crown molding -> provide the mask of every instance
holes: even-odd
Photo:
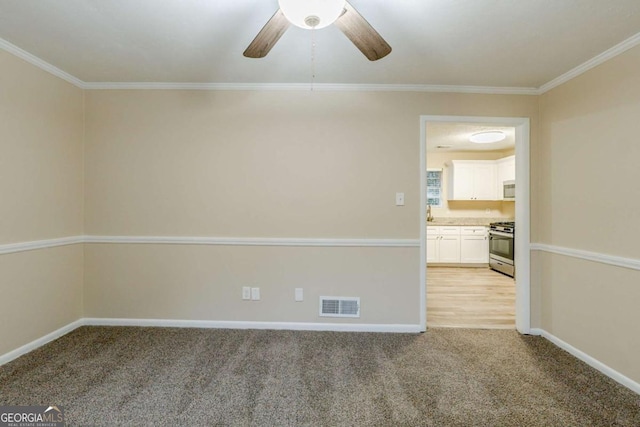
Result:
[[[32,54],[20,48],[1,38],[0,39],[0,48],[30,63],[35,66],[80,88],[84,88],[85,83],[81,80]]]
[[[288,83],[183,83],[161,82],[85,82],[5,40],[0,37],[0,47],[10,53],[53,75],[58,77],[82,89],[89,90],[197,90],[220,91],[307,91],[330,92],[413,92],[491,94],[530,95],[538,95],[538,89],[529,87],[494,87],[459,85],[436,85],[378,84]]]
[[[576,77],[615,57],[628,50],[640,44],[640,33],[638,33],[576,67],[564,74],[552,80],[541,86],[538,90],[538,94],[543,94],[556,87],[571,80]]]
[[[533,87],[502,87],[459,85],[397,84],[360,84],[306,83],[182,83],[160,82],[85,82],[5,40],[0,37],[0,48],[5,50],[37,67],[54,75],[82,89],[89,90],[197,90],[220,91],[306,91],[339,92],[404,92],[427,93],[456,93],[522,95],[541,95],[628,50],[640,44],[640,32],[569,71],[537,88]]]
[[[158,82],[92,82],[83,84],[83,88],[90,90],[198,90],[221,91],[306,91],[329,92],[420,92],[453,93],[496,94],[527,95],[537,95],[539,91],[535,88],[519,87],[494,87],[472,86],[438,85],[375,84],[292,83],[180,83]]]

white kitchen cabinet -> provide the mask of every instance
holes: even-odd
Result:
[[[443,263],[460,263],[460,236],[442,235],[440,239],[439,245],[438,262]]]
[[[460,263],[460,227],[456,226],[428,226],[426,240],[426,263]]]
[[[475,226],[471,227],[461,227],[460,236],[460,262],[473,264],[478,263],[485,264],[489,262],[489,248],[488,231],[486,227],[480,226]]]
[[[449,187],[449,200],[497,200],[497,194],[496,179],[497,167],[496,162],[492,160],[451,160]]]
[[[439,263],[454,264],[487,264],[489,261],[489,250],[488,231],[487,227],[481,226],[427,226],[426,245],[426,262],[429,264]]]
[[[496,160],[497,168],[497,188],[496,186],[498,198],[500,200],[504,199],[503,198],[503,185],[504,181],[516,180],[516,173],[515,156],[509,156],[504,158]]]
[[[438,242],[439,244],[439,237],[437,236],[427,235],[426,242],[426,262],[429,264],[438,262],[439,247]]]
[[[426,241],[426,263],[433,263],[438,262],[439,246],[439,227],[427,226]]]

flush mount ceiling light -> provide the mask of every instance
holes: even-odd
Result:
[[[345,6],[345,0],[308,0],[304,1],[296,0],[278,0],[279,7],[287,19],[293,24],[301,28],[308,29],[320,29],[329,26],[337,20],[344,10]]]
[[[493,143],[501,141],[506,138],[506,134],[501,131],[485,131],[472,134],[469,140],[474,143],[482,144],[487,143]]]

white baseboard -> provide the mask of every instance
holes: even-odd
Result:
[[[270,322],[228,321],[171,320],[167,319],[129,319],[107,318],[82,318],[67,325],[49,334],[5,354],[0,356],[0,366],[9,362],[50,342],[82,326],[124,326],[157,327],[201,328],[224,329],[246,329],[279,330],[332,331],[341,332],[372,332],[395,333],[421,333],[420,325],[416,324],[354,324],[336,323]]]
[[[124,326],[157,327],[201,328],[224,329],[250,329],[273,330],[295,330],[318,331],[355,332],[413,333],[421,332],[419,324],[361,324],[339,323],[317,323],[295,322],[269,322],[247,321],[224,321],[190,320],[148,319],[91,318],[82,319],[84,325],[101,326]]]
[[[160,319],[129,319],[107,318],[82,318],[8,353],[0,356],[0,366],[9,362],[54,340],[63,336],[81,326],[124,326],[157,327],[204,328],[227,329],[295,330],[318,331],[354,332],[414,333],[422,332],[419,324],[355,324],[333,323],[273,322],[225,321],[176,320]],[[541,336],[572,355],[638,394],[640,394],[640,384],[636,382],[543,329],[532,328],[529,334]]]
[[[0,355],[0,366],[5,364],[17,358],[42,346],[54,340],[63,336],[84,324],[83,319],[79,319],[63,327],[44,336],[18,348],[3,355]]]
[[[531,335],[538,335],[543,337],[562,349],[591,366],[592,367],[638,394],[640,394],[640,384],[601,362],[550,333],[542,329],[531,329]]]

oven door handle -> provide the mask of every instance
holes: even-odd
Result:
[[[514,237],[514,235],[509,233],[500,232],[498,231],[490,230],[489,233],[490,236],[494,235],[503,237],[512,238]]]

